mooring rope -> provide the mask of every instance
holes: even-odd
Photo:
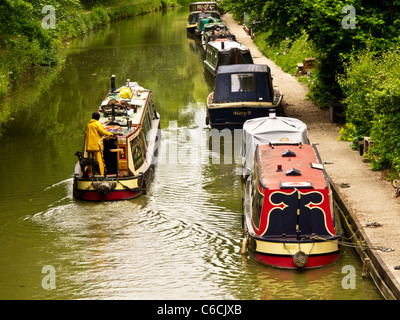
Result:
[[[293,255],[288,248],[286,246],[286,242],[283,242],[285,248],[293,258],[294,257],[294,253]],[[308,254],[305,255],[309,256],[314,246],[315,242],[312,242],[312,246]],[[300,243],[298,243],[299,249],[298,251],[301,251]]]
[[[360,248],[364,250],[366,249],[375,250],[380,250],[384,252],[393,251],[394,251],[394,249],[382,246],[370,246],[364,243],[357,243],[349,242],[338,240],[332,240],[323,238],[316,235],[309,236],[311,237],[309,238],[312,239],[321,241],[332,242],[338,242],[338,244],[348,247],[353,248]]]

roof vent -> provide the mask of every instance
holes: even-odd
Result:
[[[292,151],[288,149],[289,150],[287,150],[282,153],[282,157],[296,157],[296,156],[295,152]]]
[[[290,168],[292,169],[286,170],[286,176],[301,176],[301,172],[298,170],[294,168]]]

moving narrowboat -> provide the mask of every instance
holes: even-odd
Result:
[[[94,201],[105,201],[131,199],[145,193],[154,173],[154,166],[160,138],[160,117],[156,110],[150,90],[142,88],[137,82],[132,82],[128,79],[125,85],[119,88],[115,88],[115,76],[111,76],[111,89],[98,109],[100,116],[99,121],[106,131],[112,132],[113,136],[99,141],[100,150],[104,165],[104,174],[100,174],[96,168],[95,160],[89,156],[87,148],[87,139],[85,139],[83,152],[76,153],[79,159],[75,167],[73,189],[74,196],[79,199]]]
[[[333,208],[332,193],[327,176],[315,145],[295,145],[271,144],[257,146],[255,153],[254,168],[248,179],[246,184],[244,204],[244,236],[242,248],[242,254],[249,252],[253,259],[269,266],[291,269],[307,269],[321,267],[336,262],[340,257],[340,250],[339,241],[341,236],[340,223]]]
[[[210,17],[218,19],[220,18],[220,15],[218,11],[217,4],[216,2],[194,2],[189,5],[190,11],[189,16],[187,22],[187,31],[193,32],[195,30],[198,21],[204,18]]]
[[[239,64],[235,65],[230,65],[220,66],[217,73],[215,86],[215,90],[208,95],[207,102],[207,114],[206,123],[216,128],[242,128],[244,122],[251,119],[269,116],[269,112],[273,112],[280,116],[285,115],[282,106],[282,95],[281,91],[273,87],[270,69],[267,65],[249,64]]]
[[[262,117],[248,120],[243,124],[241,149],[242,177],[246,180],[254,166],[254,154],[257,145],[262,145],[271,143],[274,144],[282,143],[287,145],[292,144],[310,144],[307,126],[304,122],[296,118],[284,117],[278,117],[271,113],[270,113],[269,117]]]
[[[209,41],[206,46],[205,53],[204,67],[215,77],[219,66],[227,65],[240,64],[253,64],[253,60],[249,48],[235,41],[228,38],[218,38],[213,41]]]

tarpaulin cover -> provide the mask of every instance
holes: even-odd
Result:
[[[241,153],[242,163],[243,167],[249,172],[253,169],[254,161],[254,154],[257,145],[263,145],[275,142],[282,142],[283,139],[293,143],[301,142],[303,144],[309,144],[307,125],[300,120],[294,118],[284,117],[263,117],[261,118],[257,118],[246,121],[243,126]]]
[[[220,23],[221,21],[219,19],[211,17],[207,17],[200,20],[199,19],[198,30],[200,31],[204,31],[205,27],[207,24],[216,23]]]
[[[252,57],[251,56],[250,51],[244,52],[241,49],[237,48],[232,48],[229,50],[220,50],[218,53],[218,63],[221,67],[221,65],[242,64],[246,64],[253,63]]]
[[[273,90],[272,81],[270,73],[270,69],[267,65],[251,64],[235,64],[231,65],[223,65],[218,67],[214,95],[214,103],[233,102],[272,102],[274,97]]]

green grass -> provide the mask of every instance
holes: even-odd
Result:
[[[303,62],[304,58],[314,57],[316,56],[316,52],[309,41],[307,34],[303,33],[298,39],[294,41],[287,39],[283,41],[278,44],[273,43],[273,44],[268,43],[268,33],[262,33],[257,35],[255,39],[255,43],[263,54],[273,61],[282,68],[286,72],[295,75],[297,70],[297,63]]]

